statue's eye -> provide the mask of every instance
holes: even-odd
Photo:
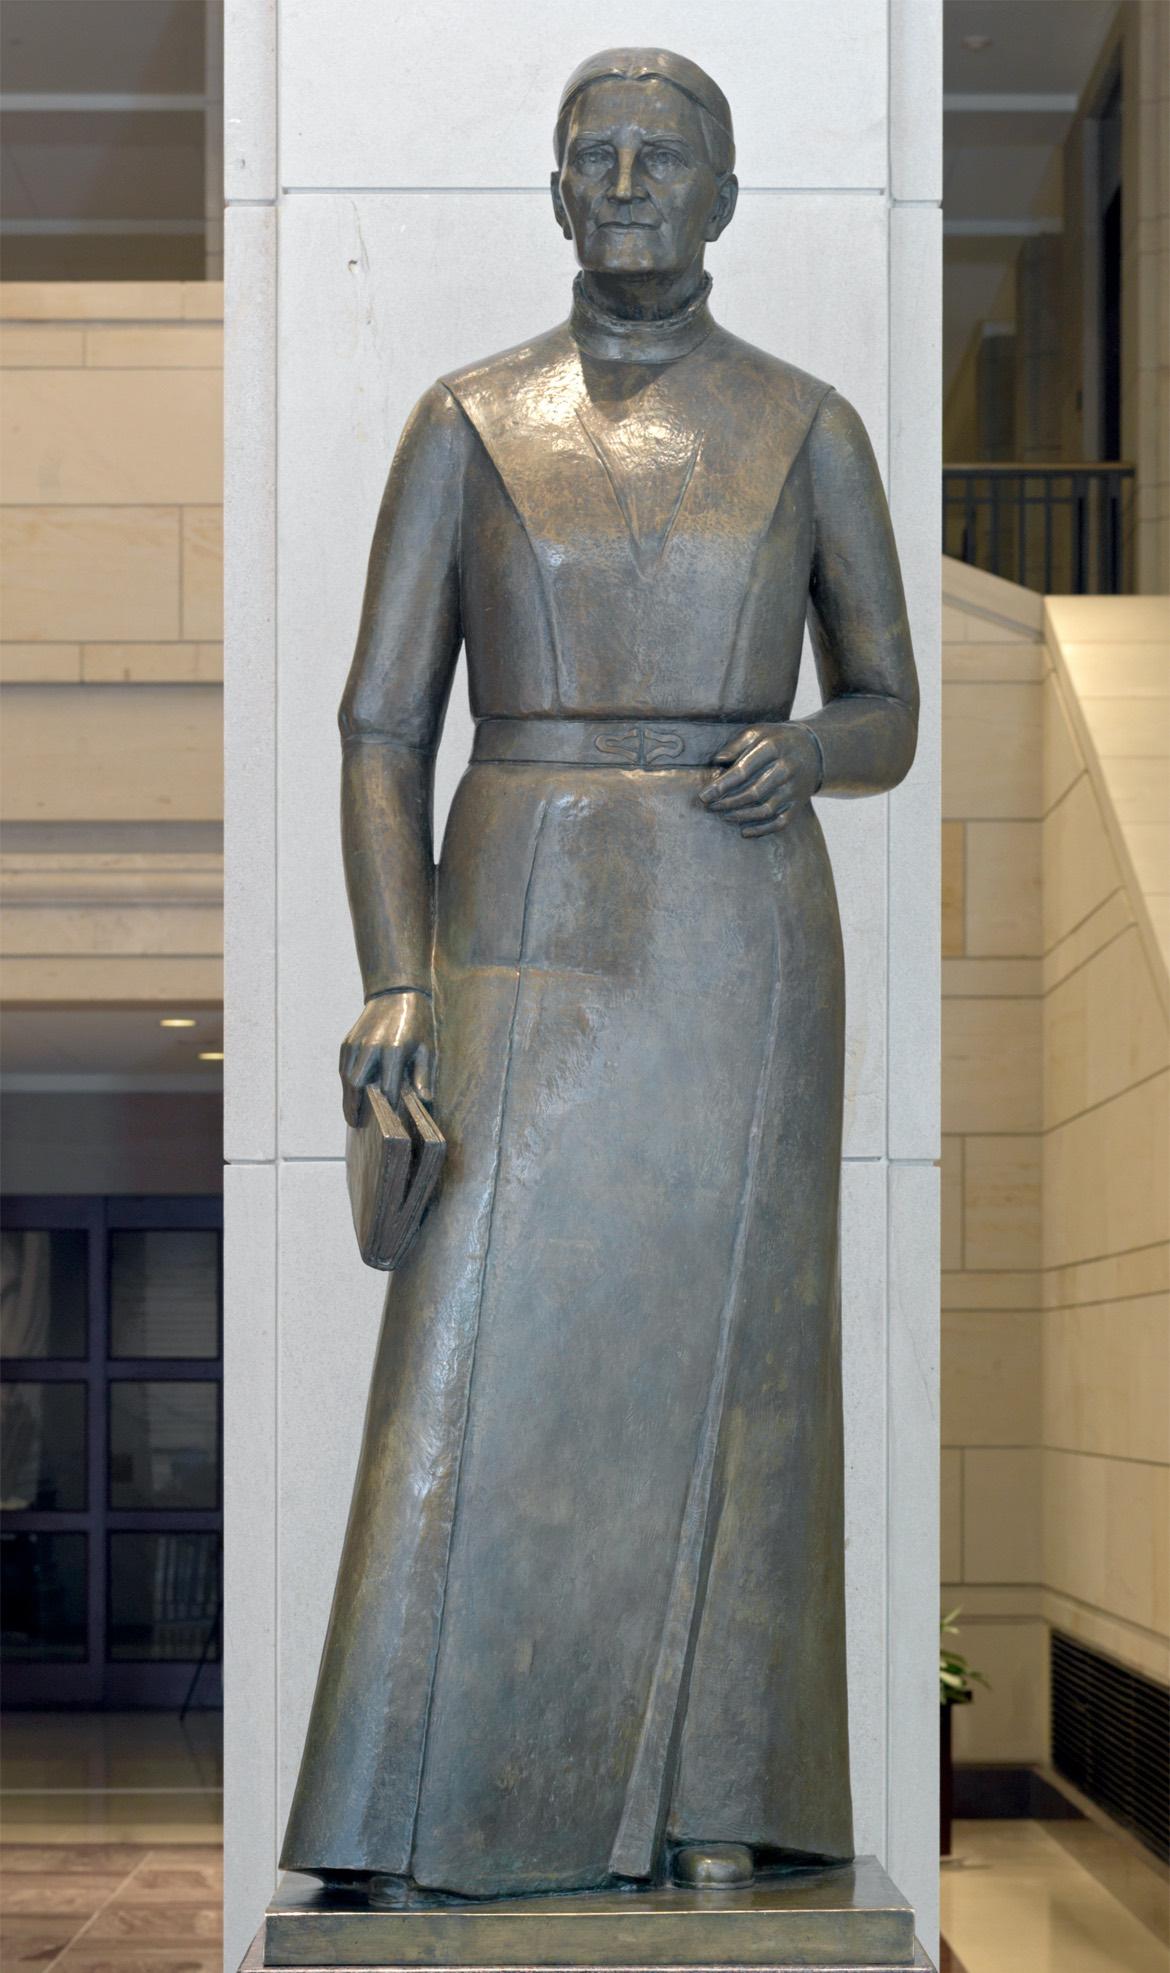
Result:
[[[651,146],[644,151],[643,156],[649,167],[653,169],[668,169],[680,166],[685,162],[681,153],[667,146]]]
[[[580,168],[587,170],[603,168],[609,161],[609,153],[605,146],[595,145],[581,148],[575,153],[574,162]]]

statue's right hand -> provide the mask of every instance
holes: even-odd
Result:
[[[415,990],[397,990],[371,996],[340,1047],[339,1070],[343,1086],[343,1105],[347,1122],[357,1123],[363,1088],[378,1083],[393,1106],[397,1107],[403,1076],[412,1073],[419,1095],[428,1103],[432,1098],[435,1061],[435,1030],[433,1004],[429,994]]]

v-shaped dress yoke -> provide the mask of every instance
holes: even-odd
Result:
[[[728,1839],[771,1853],[844,1858],[852,1846],[846,1714],[837,1212],[843,1082],[843,968],[833,877],[814,810],[803,804],[781,832],[748,840],[698,801],[721,740],[791,713],[807,616],[825,703],[810,719],[829,795],[875,792],[901,778],[913,754],[917,694],[897,561],[877,469],[858,417],[833,390],[719,329],[705,299],[663,324],[615,323],[578,295],[569,325],[437,384],[420,403],[396,454],[375,536],[358,648],[344,702],[346,861],[366,990],[433,989],[440,1051],[435,1110],[451,1149],[440,1197],[408,1262],[390,1283],[345,1546],[284,1854],[287,1867],[385,1870],[438,1889],[475,1896],[653,1878],[674,1841]],[[465,647],[477,745],[451,810],[435,885],[427,822],[431,767],[458,650]]]

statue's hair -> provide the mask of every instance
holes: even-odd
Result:
[[[735,163],[735,147],[730,108],[722,91],[707,73],[686,58],[666,50],[644,49],[608,49],[582,63],[570,78],[561,97],[555,129],[554,146],[558,169],[563,165],[570,112],[578,97],[593,82],[612,79],[637,80],[663,79],[694,103],[699,113],[707,161],[719,177],[731,172]]]

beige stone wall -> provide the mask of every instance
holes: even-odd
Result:
[[[1079,683],[1046,623],[1043,600],[994,578],[944,563],[942,1600],[963,1610],[961,1647],[993,1683],[955,1722],[960,1759],[1019,1763],[1047,1758],[1048,1632],[1054,1624],[1157,1678],[1170,1670],[1167,1564],[1170,1548],[1170,1376],[1168,1372],[1167,1234],[1170,1230],[1166,977],[1156,924],[1165,761],[1155,758],[1170,712],[1151,647],[1131,640],[1158,618],[1153,601],[1083,598],[1060,609],[1079,609],[1098,643],[1078,647]],[[1084,709],[1095,687],[1100,711],[1095,738]],[[1102,745],[1131,750],[1111,770]]]
[[[0,817],[6,827],[0,881],[4,928],[3,993],[11,1001],[218,999],[222,992],[222,288],[217,283],[9,283],[0,285]]]
[[[1170,599],[1053,599],[1047,608],[1046,743],[1043,1231],[1044,1295],[1041,1424],[1045,1612],[1050,1622],[1164,1683],[1170,1676],[1170,979],[1167,967],[1170,869]]]
[[[1008,584],[947,561],[944,565],[943,735],[943,874],[942,1595],[945,1607],[964,1609],[962,1648],[993,1684],[956,1717],[956,1751],[964,1759],[1026,1761],[1044,1758],[1046,1633],[1041,1603],[1039,1445],[1042,1343],[1041,1229],[1043,944],[1041,872],[1044,815],[1042,600]]]

